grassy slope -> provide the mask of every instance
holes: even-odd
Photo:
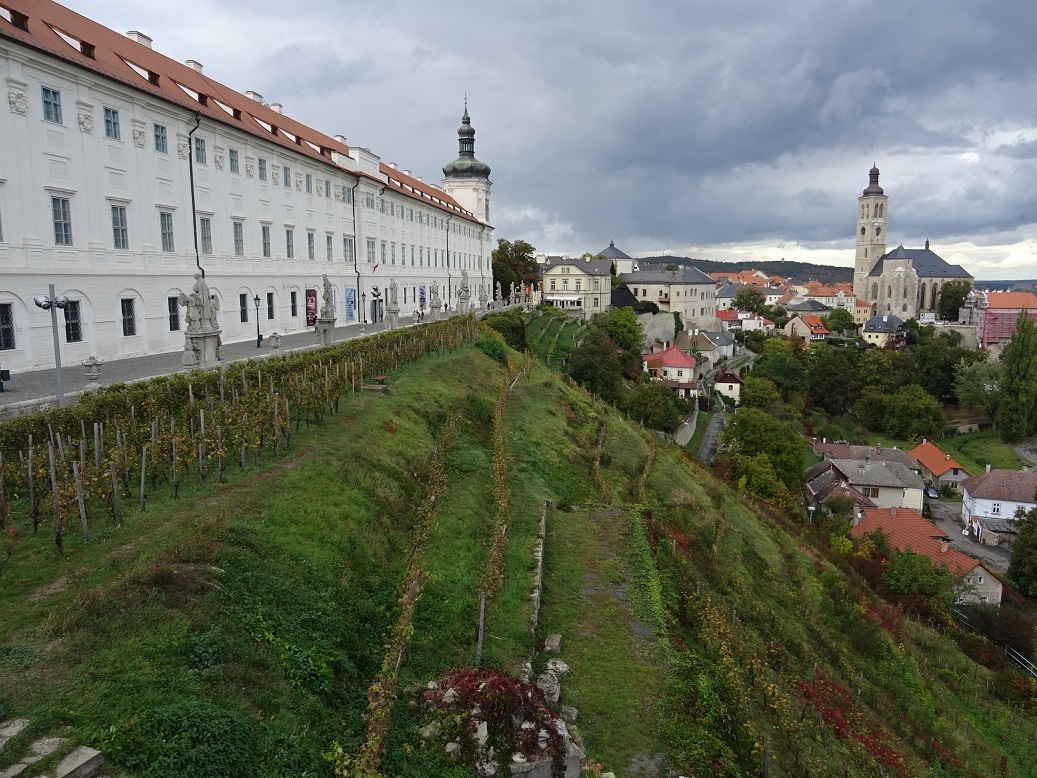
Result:
[[[144,516],[129,515],[126,529],[96,530],[90,543],[68,537],[66,558],[57,559],[45,524],[38,539],[22,539],[0,581],[0,702],[12,714],[33,716],[35,734],[67,723],[117,757],[118,741],[96,730],[125,722],[150,707],[198,697],[248,716],[257,735],[256,775],[329,774],[318,753],[334,738],[354,750],[363,735],[364,694],[381,660],[384,635],[393,622],[414,509],[425,493],[421,477],[445,416],[463,404],[468,419],[446,463],[449,484],[423,557],[430,576],[414,618],[414,641],[400,672],[404,682],[423,679],[473,657],[478,581],[485,559],[492,512],[489,436],[502,369],[473,348],[442,358],[428,358],[395,374],[391,396],[363,395],[344,401],[342,415],[296,439],[290,457],[175,503],[156,500]],[[868,617],[869,597],[853,578],[774,522],[747,508],[702,468],[662,445],[648,481],[648,508],[606,509],[592,479],[594,448],[602,420],[591,401],[536,363],[529,380],[521,379],[504,407],[511,497],[506,583],[488,620],[486,662],[514,669],[533,649],[527,625],[532,544],[542,499],[590,508],[550,515],[541,631],[563,632],[563,656],[574,666],[565,699],[578,705],[589,750],[620,776],[633,775],[632,758],[668,752],[668,764],[689,775],[743,775],[759,771],[763,742],[771,742],[773,775],[874,776],[877,762],[857,740],[834,737],[803,696],[816,670],[856,693],[853,725],[868,733],[880,731],[904,758],[909,775],[990,775],[1005,754],[1009,776],[1032,775],[1031,720],[1012,712],[986,691],[991,674],[964,658],[950,639],[910,623],[893,636]],[[601,470],[617,503],[633,503],[648,447],[641,435],[610,414]],[[436,752],[416,749],[414,708],[397,705],[384,762],[390,776],[459,776]],[[929,739],[933,734],[965,765],[935,769]],[[30,601],[28,595],[63,577],[66,589]]]
[[[992,468],[1017,470],[1022,467],[1022,463],[1010,445],[1003,443],[997,431],[985,431],[948,436],[934,442],[943,450],[962,465],[971,474],[975,475],[983,472],[988,462]],[[879,434],[869,435],[868,442],[872,445],[897,446],[906,450],[914,449],[915,443],[898,440]]]

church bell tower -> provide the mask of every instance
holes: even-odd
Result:
[[[858,199],[857,235],[853,290],[856,296],[873,304],[875,300],[871,298],[868,287],[868,275],[886,251],[886,232],[888,199],[879,185],[879,169],[874,164],[869,173],[869,185]]]
[[[489,179],[490,167],[475,158],[474,147],[475,132],[467,110],[466,100],[461,126],[458,130],[459,148],[459,158],[443,167],[443,189],[463,207],[473,213],[477,219],[487,224],[490,222],[490,189],[492,185]]]

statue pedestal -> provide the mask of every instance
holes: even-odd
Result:
[[[399,308],[398,304],[394,302],[390,302],[385,308],[386,324],[387,330],[394,330],[399,328]]]
[[[222,330],[215,329],[207,331],[185,332],[185,345],[182,364],[186,369],[206,369],[219,366],[222,362],[222,341],[221,336]]]
[[[469,303],[470,297],[466,294],[459,296],[458,307],[458,312],[462,315],[467,315],[469,311]]]
[[[438,299],[435,299],[429,310],[430,317],[433,322],[438,321],[440,316],[441,310],[441,303],[439,303]]]
[[[336,317],[320,317],[316,320],[315,327],[315,332],[320,346],[325,346],[335,341],[333,332],[336,320]]]

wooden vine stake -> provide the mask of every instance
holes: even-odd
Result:
[[[89,540],[89,535],[87,515],[82,480],[78,460],[73,460],[72,465],[77,497],[79,511],[83,533],[84,540]]]
[[[147,467],[147,447],[146,445],[141,448],[141,464],[140,487],[140,509],[142,513],[144,512],[146,503],[146,496],[145,487]]]
[[[55,541],[59,551],[59,554],[63,555],[63,531],[60,507],[60,496],[57,483],[53,438],[48,439],[48,448],[49,466],[54,506]]]
[[[122,526],[123,523],[118,480],[114,461],[110,461],[110,473],[112,485],[113,505],[113,514],[116,526]]]

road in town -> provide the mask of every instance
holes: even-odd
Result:
[[[999,574],[1006,572],[1011,561],[1011,552],[1002,546],[988,546],[976,542],[971,538],[963,534],[964,523],[961,517],[961,502],[950,500],[933,500],[926,498],[932,513],[932,520],[951,540],[951,545],[958,550],[980,560],[983,564]]]

